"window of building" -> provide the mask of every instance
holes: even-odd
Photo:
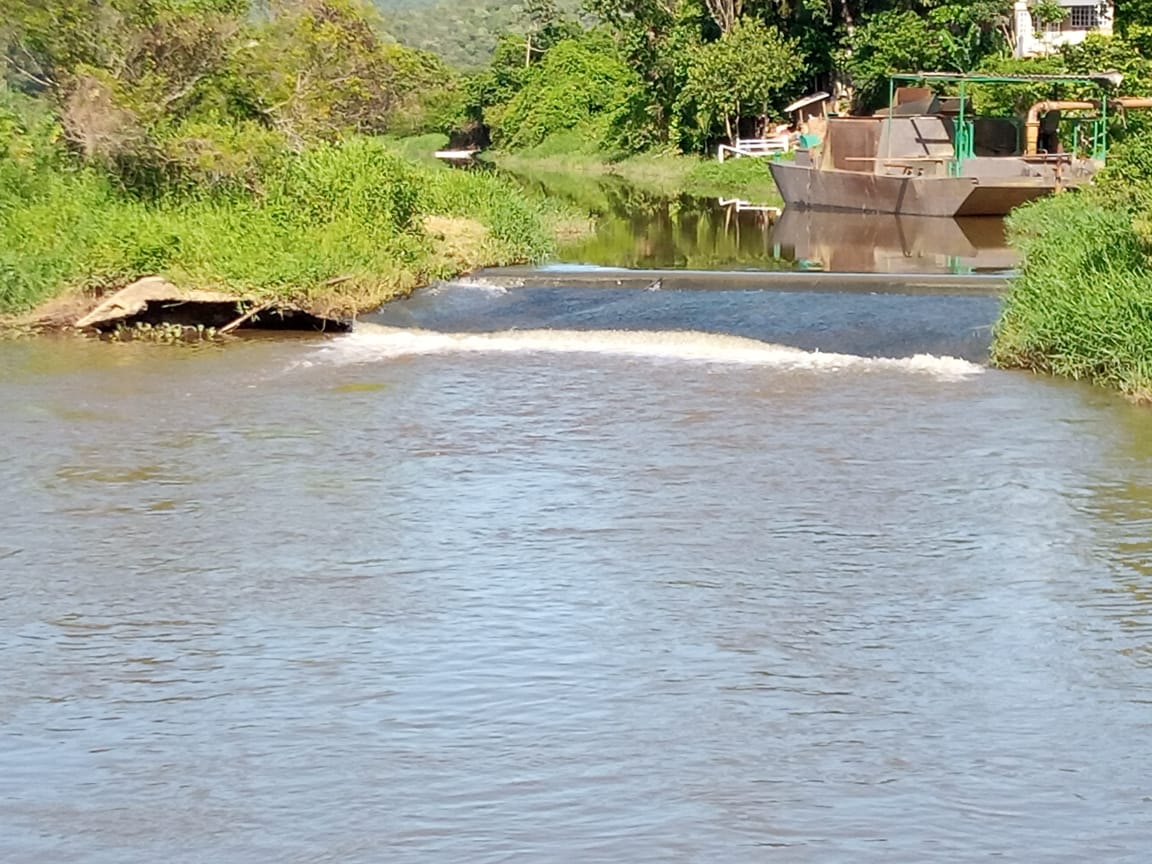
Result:
[[[1079,5],[1070,7],[1070,15],[1068,21],[1069,29],[1078,30],[1088,30],[1097,28],[1100,22],[1099,7],[1095,5]]]

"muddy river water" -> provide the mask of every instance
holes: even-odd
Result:
[[[991,320],[994,298],[907,297],[897,313],[883,296],[723,291],[540,291],[445,285],[346,337],[244,340],[221,349],[43,340],[0,344],[0,860],[10,864],[201,862],[698,862],[1148,861],[1152,836],[1152,414],[1090,388],[988,369],[949,351]],[[451,316],[482,322],[502,335],[463,332]],[[778,347],[782,331],[814,335],[803,347]],[[909,342],[924,326],[939,334],[935,345]],[[799,316],[784,328],[765,308]]]

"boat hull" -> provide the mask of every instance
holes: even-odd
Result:
[[[815,168],[783,162],[772,162],[769,169],[788,207],[833,211],[889,213],[901,215],[950,217],[965,216],[1003,216],[1015,207],[1057,191],[1056,182],[1043,178],[992,178],[882,175],[869,172]]]

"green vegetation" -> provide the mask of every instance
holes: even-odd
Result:
[[[228,289],[254,296],[278,296],[327,312],[347,313],[376,306],[400,290],[482,264],[533,260],[548,251],[539,210],[493,175],[412,166],[372,139],[354,138],[338,144],[317,144],[261,177],[262,194],[174,196],[144,201],[123,196],[107,177],[92,169],[19,173],[11,170],[18,163],[9,159],[3,182],[5,205],[0,212],[0,309],[23,312],[66,286],[84,288],[121,285],[148,273],[162,274],[178,284]]]
[[[383,0],[372,0],[385,20],[388,32],[405,45],[434,53],[455,69],[473,71],[479,70],[488,64],[499,40],[508,34],[525,35],[540,35],[541,23],[549,14],[575,21],[580,11],[580,0],[562,0],[552,5],[545,0],[527,0],[510,3],[505,0]]]
[[[613,53],[611,40],[605,34],[594,31],[580,38],[564,40],[549,50],[540,62],[526,69],[520,79],[520,88],[500,109],[498,117],[489,112],[493,142],[509,149],[522,149],[540,145],[547,139],[575,132],[584,140],[593,143],[614,140],[631,97],[643,85],[637,76]]]
[[[701,160],[726,138],[764,134],[796,96],[824,88],[865,111],[885,99],[889,73],[921,68],[995,73],[1121,71],[1123,95],[1152,95],[1152,0],[1119,4],[1116,38],[1096,37],[1036,61],[1011,59],[1011,0],[524,0],[516,5],[477,0],[451,4],[400,0],[10,0],[0,37],[0,312],[23,311],[70,289],[105,289],[154,272],[184,284],[283,298],[326,313],[362,310],[425,280],[490,263],[533,260],[547,253],[550,234],[587,228],[573,210],[520,190],[496,173],[451,171],[427,159],[438,146],[491,145],[498,166],[519,172],[563,171],[583,179],[611,174],[660,191],[736,197],[770,203],[776,199],[763,160]],[[1102,381],[1138,395],[1152,393],[1152,305],[1147,264],[1152,240],[1152,159],[1138,143],[1152,132],[1152,112],[1115,115],[1111,135],[1124,144],[1097,187],[1038,203],[1015,214],[1011,230],[1026,257],[996,336],[996,361]],[[1074,84],[972,90],[980,111],[1012,114],[1041,98],[1081,96]],[[715,228],[681,200],[626,202],[643,210],[667,206],[679,250]],[[603,216],[619,202],[585,206],[574,197],[578,209]],[[1063,14],[1050,3],[1039,4],[1041,21]],[[597,195],[620,195],[596,179]]]
[[[1015,279],[995,335],[993,357],[997,364],[1089,380],[1116,388],[1141,401],[1152,401],[1152,151],[1144,142],[1134,139],[1116,150],[1095,187],[1043,200],[1013,212],[1010,222],[1011,235],[1025,256],[1019,277]]]
[[[559,176],[568,175],[574,183],[587,183],[598,178],[615,178],[645,190],[667,196],[684,193],[702,197],[739,197],[765,204],[783,204],[764,160],[758,159],[734,159],[721,163],[715,160],[667,153],[649,153],[616,160],[597,153],[580,153],[565,147],[565,138],[550,139],[544,146],[522,152],[497,154],[491,158],[498,167],[523,179],[549,178],[548,187],[556,187]],[[550,150],[551,144],[564,148],[555,153]]]
[[[0,89],[0,313],[19,313],[70,289],[103,290],[154,273],[191,287],[230,289],[257,298],[276,296],[322,312],[349,313],[369,308],[421,282],[487,264],[534,260],[549,250],[547,223],[560,215],[493,176],[407,162],[382,135],[437,128],[439,107],[451,103],[452,81],[436,58],[383,41],[370,14],[353,0],[303,0],[269,3],[255,19],[240,0],[117,0],[110,15],[83,0],[20,0],[6,33],[8,62]]]
[[[1152,33],[1137,13],[1120,11],[1125,38],[1094,37],[1042,59],[1012,59],[1012,0],[797,0],[585,0],[584,9],[595,17],[578,21],[569,11],[542,1],[519,7],[525,26],[500,35],[488,66],[459,78],[456,125],[496,151],[495,161],[516,170],[556,170],[563,161],[574,171],[597,171],[631,177],[655,175],[663,189],[692,172],[668,156],[709,156],[722,141],[765,134],[776,123],[789,121],[783,106],[817,88],[839,94],[838,109],[871,110],[887,100],[889,73],[912,70],[1075,73],[1112,68],[1124,73],[1123,96],[1152,93],[1152,76],[1144,49],[1152,47]],[[1080,98],[1083,94],[1073,85],[1046,85],[972,89],[981,113],[1012,114],[1043,98]],[[1147,118],[1133,113],[1116,124],[1114,133],[1137,132],[1147,127]],[[1049,5],[1039,7],[1038,17],[1068,14]]]
[[[783,118],[782,108],[799,95],[821,88],[834,91],[851,82],[858,107],[868,107],[886,95],[888,73],[929,67],[968,72],[1010,54],[1011,0],[952,2],[937,0],[679,0],[585,0],[595,26],[580,32],[573,17],[552,6],[534,13],[535,30],[505,33],[496,43],[490,64],[461,81],[461,112],[474,127],[489,129],[494,145],[508,149],[534,147],[554,137],[577,131],[581,153],[602,153],[612,158],[653,151],[694,154],[710,152],[718,140],[752,136]]]
[[[1128,111],[1114,123],[1108,164],[1090,187],[1036,202],[1013,212],[1009,221],[1011,241],[1023,253],[1020,274],[1014,281],[995,335],[992,359],[999,365],[1089,380],[1119,390],[1140,401],[1152,401],[1152,152],[1146,138],[1152,131],[1152,111]],[[1152,96],[1152,4],[1119,5],[1117,23],[1125,36],[1095,37],[1043,60],[1002,60],[988,66],[1004,72],[1084,72],[1114,69],[1124,74],[1123,94]],[[1075,87],[1052,88],[1024,85],[976,95],[979,107],[1006,112],[1019,111],[1040,98],[1084,98]]]

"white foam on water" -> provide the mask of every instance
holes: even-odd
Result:
[[[479,333],[451,333],[360,324],[352,334],[334,340],[321,349],[325,360],[342,366],[417,355],[487,353],[565,353],[598,354],[701,363],[768,367],[789,370],[833,371],[846,370],[898,370],[955,380],[983,373],[983,367],[959,358],[921,354],[905,358],[879,358],[805,350],[742,337],[693,331],[561,330],[537,329]]]
[[[462,276],[446,281],[437,282],[425,289],[425,293],[438,294],[446,290],[457,289],[471,289],[497,295],[507,294],[509,286],[516,287],[515,280],[503,279],[499,282],[493,281],[482,277]]]

